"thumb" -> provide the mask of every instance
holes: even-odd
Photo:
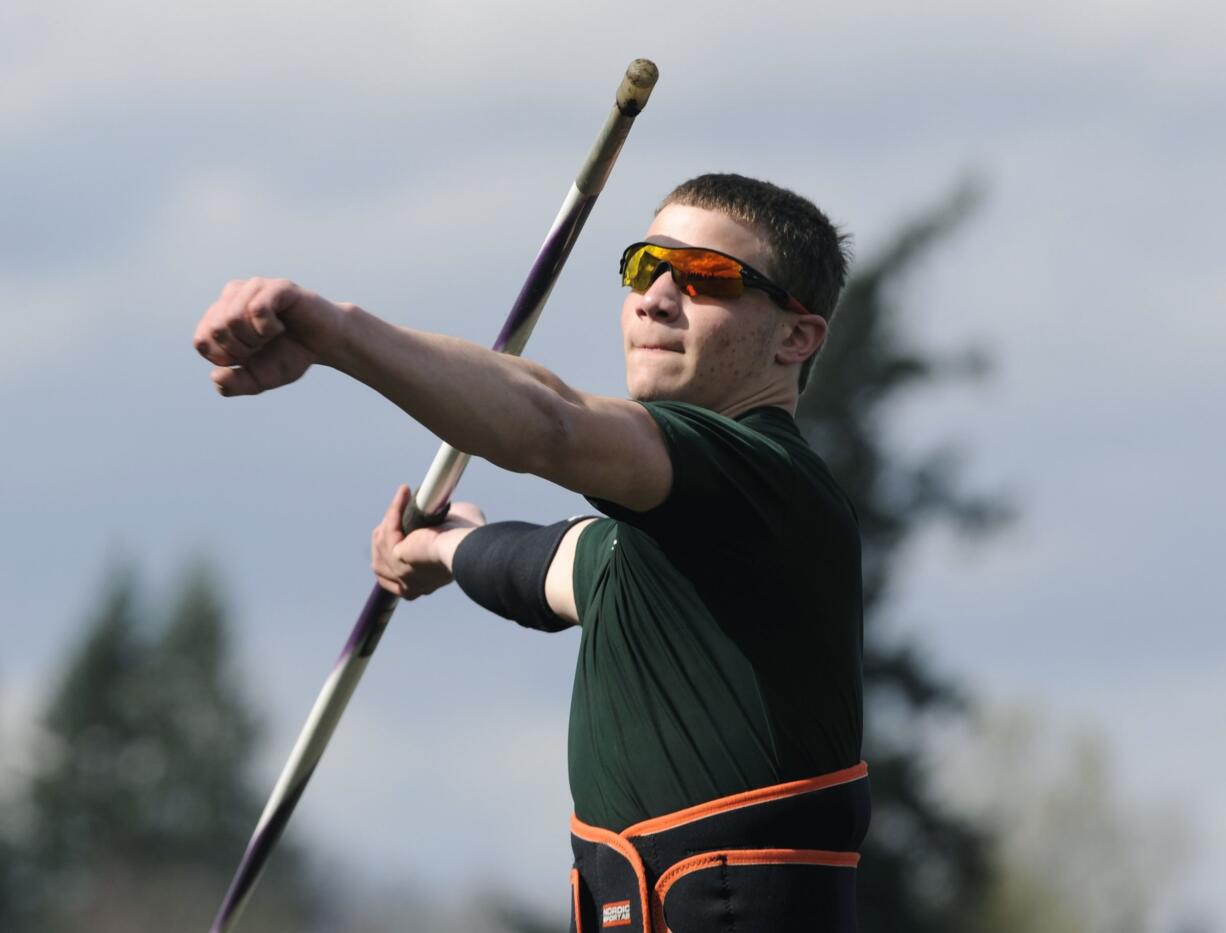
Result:
[[[383,519],[383,524],[391,534],[392,541],[398,541],[404,538],[402,527],[402,517],[405,510],[408,506],[411,498],[411,489],[406,485],[401,485],[394,496]]]
[[[211,372],[210,377],[219,394],[225,397],[260,394],[263,390],[250,371],[241,367],[215,367]]]
[[[223,396],[252,395],[293,382],[302,376],[315,360],[314,356],[302,346],[281,336],[254,354],[240,367],[216,367],[211,374],[212,381]]]

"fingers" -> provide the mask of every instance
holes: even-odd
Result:
[[[401,527],[401,517],[408,504],[411,493],[407,485],[401,485],[396,492],[383,518],[372,532],[372,568],[382,588],[403,597],[412,599],[401,580],[410,570],[410,565],[397,557],[394,547],[405,539]]]
[[[279,317],[280,313],[292,305],[297,296],[297,287],[287,280],[255,278],[228,283],[218,299],[207,310],[198,325],[193,338],[193,344],[199,353],[217,366],[231,366],[243,364],[283,333],[285,328]]]
[[[478,527],[486,524],[486,518],[480,507],[471,502],[453,501],[450,505],[448,516],[449,521],[455,525],[463,525]]]
[[[220,296],[206,311],[198,325],[192,341],[198,352],[217,366],[234,366],[249,358],[253,346],[239,339],[232,331],[244,312],[248,302],[261,283],[257,278],[244,281],[233,281],[227,284]],[[246,329],[243,334],[247,341],[252,340],[250,330]],[[253,345],[258,347],[258,341]]]
[[[299,344],[289,341],[277,341],[250,355],[242,366],[232,367],[219,366],[212,371],[211,378],[220,394],[224,396],[251,395],[291,383],[301,377],[314,361],[312,355]]]
[[[401,527],[401,517],[411,494],[407,485],[401,485],[396,492],[384,516],[372,533],[372,556],[380,560],[389,567],[393,548],[405,538]]]
[[[197,328],[194,344],[200,353],[216,365],[210,376],[219,393],[224,396],[252,395],[297,381],[314,362],[314,356],[299,343],[290,339],[277,339],[285,330],[275,310],[293,284],[285,281],[249,280],[228,285],[221,297],[207,312]]]
[[[377,584],[383,589],[399,597],[409,600],[415,598],[409,595],[404,585],[396,578],[387,573],[376,570],[375,574]]]
[[[439,551],[440,528],[433,527],[416,529],[406,536],[401,529],[402,515],[411,502],[411,492],[407,486],[400,486],[383,518],[372,533],[372,568],[381,587],[406,599],[412,599],[430,593],[451,582],[452,576],[449,563],[444,562]],[[462,524],[471,526],[474,522],[461,520]]]
[[[411,492],[407,485],[402,484],[397,490],[383,518],[380,527],[386,527],[394,536],[393,545],[404,538],[402,527],[402,520],[403,514],[410,502]]]
[[[258,394],[263,390],[256,378],[250,371],[242,368],[233,368],[220,366],[211,370],[210,377],[220,395],[227,397]]]

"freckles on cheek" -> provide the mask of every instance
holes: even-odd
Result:
[[[718,340],[716,345],[719,351],[717,370],[721,375],[732,381],[736,381],[746,377],[750,371],[746,360],[749,341],[729,335],[724,335]]]

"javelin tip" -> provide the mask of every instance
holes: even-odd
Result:
[[[618,108],[624,115],[633,117],[643,110],[659,75],[657,66],[649,60],[641,58],[632,61],[618,90],[616,101]]]

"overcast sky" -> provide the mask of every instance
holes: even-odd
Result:
[[[909,552],[891,623],[988,699],[1040,707],[1057,723],[1082,723],[1109,736],[1127,799],[1186,817],[1198,842],[1171,908],[1226,926],[1226,795],[1224,578],[1221,572],[1223,348],[1226,89],[1221,9],[1207,2],[1022,3],[649,5],[236,2],[161,5],[143,0],[47,0],[0,5],[0,425],[2,436],[0,611],[10,638],[0,658],[3,747],[15,748],[111,564],[130,558],[163,593],[191,554],[211,555],[229,586],[251,691],[274,726],[261,765],[271,781],[369,589],[368,536],[397,484],[421,479],[437,442],[377,396],[329,371],[261,399],[220,400],[189,342],[197,318],[231,277],[281,275],[404,323],[491,343],[631,58],[653,58],[662,75],[527,351],[583,389],[622,394],[616,261],[673,183],[702,171],[731,170],[767,178],[811,196],[854,235],[859,256],[871,257],[897,227],[974,172],[988,185],[982,208],[906,284],[907,328],[935,352],[983,345],[997,362],[986,384],[913,397],[894,417],[900,450],[963,442],[973,483],[1011,491],[1022,517],[1008,534],[976,550],[934,532]],[[481,614],[451,592],[401,609],[296,817],[292,833],[341,864],[443,889],[494,876],[538,903],[566,906],[566,716],[577,635],[535,636]],[[573,495],[475,463],[461,489],[495,518],[557,519],[583,507]]]

